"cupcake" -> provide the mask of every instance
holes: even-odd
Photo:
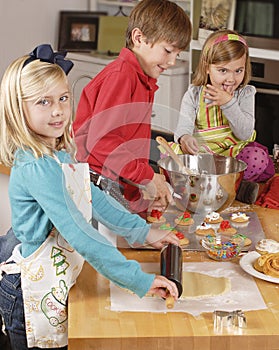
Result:
[[[174,233],[177,237],[178,239],[179,237],[179,242],[181,246],[184,245],[188,245],[189,243],[189,239],[185,237],[185,235],[181,232],[179,232],[176,228],[172,227],[169,223],[167,223],[160,226],[159,229],[164,230],[170,231]]]
[[[195,233],[198,235],[204,236],[209,235],[215,235],[215,231],[211,225],[212,224],[209,224],[205,222],[202,223],[196,227],[196,229]]]
[[[246,223],[248,222],[250,218],[243,212],[238,212],[236,213],[232,213],[230,219],[232,222],[237,223]]]
[[[198,200],[198,196],[194,193],[191,193],[189,197],[189,200],[192,202],[196,202]]]
[[[223,220],[223,219],[220,214],[216,212],[212,212],[212,213],[207,214],[204,220],[204,222],[212,224],[217,224],[222,222]]]
[[[231,235],[235,234],[237,231],[236,229],[231,226],[229,221],[227,220],[223,220],[220,224],[220,226],[217,231],[219,233],[225,233]]]
[[[261,239],[255,246],[255,248],[258,253],[262,255],[265,254],[274,253],[278,253],[279,251],[279,242],[276,241],[271,239]]]
[[[147,216],[147,220],[149,223],[156,224],[161,224],[166,222],[166,218],[164,217],[162,212],[158,210],[154,209],[153,209],[150,214],[150,215]]]
[[[250,245],[251,245],[252,241],[250,238],[243,234],[237,234],[233,235],[232,241],[236,240],[240,239],[239,238],[244,240],[244,246],[246,247]]]
[[[189,239],[185,237],[186,236],[182,233],[178,231],[175,232],[177,233],[175,233],[177,237],[178,238],[179,238],[180,247],[181,246],[190,244],[189,243]]]
[[[184,213],[175,219],[175,222],[177,225],[186,226],[192,225],[194,222],[193,218],[192,218],[190,213],[187,211],[184,212]]]

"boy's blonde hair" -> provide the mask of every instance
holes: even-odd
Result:
[[[28,125],[23,109],[23,102],[42,98],[45,93],[63,80],[68,84],[67,78],[63,70],[56,64],[41,61],[37,59],[23,67],[25,62],[30,56],[25,56],[16,60],[8,66],[2,79],[0,90],[0,162],[7,166],[13,166],[14,156],[17,149],[31,150],[36,157],[41,157],[44,155],[53,155],[54,150],[47,144],[41,136],[33,132]],[[74,156],[75,148],[70,133],[70,129],[72,120],[70,120],[68,125],[65,129],[64,133],[57,141],[56,150],[60,150],[64,148]]]
[[[240,86],[244,86],[248,84],[251,78],[251,66],[248,47],[243,37],[236,32],[231,30],[223,29],[225,30],[220,30],[213,33],[208,37],[203,46],[198,65],[193,78],[192,84],[197,86],[201,86],[205,85],[210,82],[207,72],[208,68],[210,64],[217,64],[224,63],[239,59],[243,56],[246,55],[245,71],[243,80]]]
[[[189,44],[191,37],[192,28],[190,20],[184,10],[172,1],[164,0],[141,0],[133,9],[130,14],[129,21],[126,33],[126,47],[132,49],[134,45],[132,39],[132,32],[134,28],[138,28],[152,45],[158,42],[165,41],[181,50],[185,50]]]

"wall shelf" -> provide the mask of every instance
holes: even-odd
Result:
[[[275,60],[279,60],[279,51],[273,50],[261,49],[250,47],[249,48],[249,53],[251,57],[266,59]],[[194,50],[201,50],[202,48],[203,42],[202,42],[199,40],[192,40],[190,46],[191,49]]]
[[[89,9],[92,11],[96,11],[100,6],[111,7],[118,7],[120,6],[128,8],[133,8],[140,0],[125,1],[125,0],[120,1],[108,0],[89,0]],[[190,12],[190,4],[191,0],[172,0],[182,7],[185,11]]]
[[[97,3],[101,5],[116,6],[130,7],[134,7],[135,5],[138,1],[119,1],[103,0],[98,0]]]
[[[100,4],[113,6],[117,6],[134,7],[139,1],[140,0],[128,1],[122,1],[104,0],[97,0],[97,3]],[[175,0],[174,2],[178,3],[179,4],[188,3],[189,3],[189,5],[191,0]]]

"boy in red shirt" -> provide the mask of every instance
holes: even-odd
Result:
[[[157,198],[153,205],[164,208],[172,201],[172,197],[163,175],[155,173],[149,162],[151,131],[151,115],[155,92],[158,88],[156,83],[161,73],[175,64],[177,57],[181,50],[185,50],[189,43],[191,36],[191,23],[184,10],[170,0],[142,0],[134,8],[131,13],[126,34],[126,47],[122,49],[118,58],[107,66],[84,88],[78,105],[74,127],[75,140],[78,148],[77,157],[78,161],[87,161],[95,174],[92,179],[98,186],[103,179],[107,184],[109,178],[122,186],[125,198],[129,201],[130,210],[137,212],[143,212],[149,207],[150,201],[145,201],[138,187],[146,189],[149,198]],[[136,187],[128,184],[126,180],[139,185]]]

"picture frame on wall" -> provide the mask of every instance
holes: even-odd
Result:
[[[60,11],[59,18],[59,26],[58,49],[60,51],[71,51],[88,52],[97,50],[98,42],[99,18],[101,16],[106,16],[108,12],[88,11]]]
[[[201,9],[199,25],[198,39],[203,42],[213,32],[222,29],[233,29],[234,25],[235,10],[236,4],[236,0],[202,0],[201,5]]]

